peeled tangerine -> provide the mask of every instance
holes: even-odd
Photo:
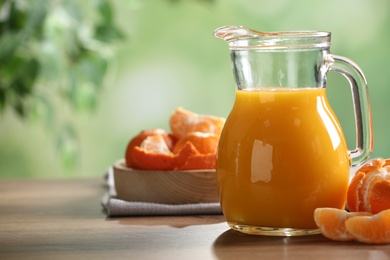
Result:
[[[135,146],[131,151],[131,155],[134,167],[149,170],[169,170],[174,168],[174,157],[164,139],[163,135],[159,134],[157,134],[146,137],[139,146]]]
[[[144,140],[148,137],[156,135],[159,135],[164,138],[165,144],[169,149],[173,149],[173,147],[175,142],[175,138],[165,130],[156,128],[156,129],[143,130],[131,139],[128,144],[127,147],[125,154],[125,158],[126,166],[130,168],[137,168],[137,166],[133,158],[133,152],[134,148],[141,145]]]
[[[179,106],[172,114],[170,118],[170,127],[173,135],[179,139],[192,132],[198,132],[216,134],[214,135],[220,136],[223,127],[225,122],[225,118],[208,115],[203,115],[199,114],[186,110]]]
[[[390,209],[390,159],[377,158],[362,166],[356,173],[352,179],[348,190],[347,199],[348,209],[352,212],[370,212],[375,214],[387,209]]]

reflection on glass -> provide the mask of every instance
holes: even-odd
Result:
[[[251,165],[251,182],[254,183],[260,181],[267,182],[271,181],[273,165],[272,164],[272,153],[273,149],[271,145],[264,143],[259,140],[254,140],[252,152]]]
[[[335,127],[334,120],[334,118],[332,122],[332,120],[329,115],[330,115],[329,111],[326,111],[323,102],[322,97],[317,97],[317,111],[321,118],[328,132],[331,139],[332,145],[335,151],[340,144],[340,140],[339,133]]]

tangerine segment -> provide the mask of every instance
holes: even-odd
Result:
[[[347,231],[357,240],[364,243],[371,244],[386,244],[390,243],[390,210],[385,210],[373,216],[357,216],[346,220],[345,225]]]
[[[359,191],[360,191],[363,184],[363,181],[365,177],[365,173],[363,172],[357,172],[352,179],[349,185],[349,186],[347,194],[347,199],[348,209],[353,212],[363,211],[365,210],[360,210],[361,204]]]
[[[356,171],[358,172],[362,172],[366,173],[370,172],[374,170],[378,170],[383,167],[384,164],[386,164],[386,160],[382,158],[378,158],[371,160],[371,161],[364,164],[361,168]]]
[[[170,126],[172,134],[179,139],[191,132],[198,132],[213,133],[219,136],[222,130],[223,126],[225,122],[225,118],[218,117],[209,115],[202,115],[186,110],[179,106],[172,114],[170,118]]]
[[[191,156],[197,155],[201,154],[199,152],[191,142],[186,142],[182,149],[180,150],[178,154],[175,155],[175,170],[180,170],[186,163],[187,159]]]
[[[196,155],[193,155],[188,157],[184,165],[177,170],[192,170],[215,169],[216,167],[216,154],[200,154]]]
[[[342,210],[335,208],[317,208],[314,212],[314,219],[316,224],[323,235],[328,238],[332,240],[339,241],[350,241],[354,240],[354,236],[348,232],[345,226],[346,221],[352,217],[361,216],[368,216],[373,214],[366,212],[356,212],[352,213]]]
[[[387,178],[386,180],[380,180],[375,183],[372,188],[370,197],[369,198],[369,203],[371,207],[371,212],[375,214],[385,210],[390,209],[390,182]]]
[[[187,142],[191,142],[196,148],[200,153],[205,154],[212,153],[216,155],[219,138],[219,136],[211,133],[193,132],[187,134],[178,140],[173,148],[173,153],[177,154],[184,147]]]

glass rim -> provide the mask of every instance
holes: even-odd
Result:
[[[330,45],[331,37],[331,33],[326,31],[302,30],[286,31],[264,32],[252,30],[241,26],[225,26],[219,28],[214,31],[214,36],[222,39],[226,41],[231,49],[285,49],[328,48]]]

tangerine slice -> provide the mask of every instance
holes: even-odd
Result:
[[[183,147],[187,142],[191,142],[196,148],[200,153],[205,154],[212,153],[216,155],[219,138],[219,136],[212,133],[194,132],[192,132],[187,134],[178,140],[173,148],[173,153],[178,153]]]
[[[172,114],[170,118],[170,122],[169,122],[172,134],[179,139],[191,132],[200,132],[211,133],[215,134],[219,136],[221,133],[223,126],[225,122],[225,118],[208,115],[202,115],[186,110],[179,106]]]
[[[364,243],[371,244],[386,244],[390,243],[390,210],[385,210],[373,216],[356,216],[345,221],[345,226],[347,231],[357,240]]]
[[[314,219],[316,224],[323,235],[328,238],[335,241],[350,241],[354,240],[354,236],[347,230],[345,224],[347,220],[353,217],[360,216],[370,216],[373,214],[366,212],[353,212],[353,213],[343,210],[335,208],[317,208],[314,212]]]

